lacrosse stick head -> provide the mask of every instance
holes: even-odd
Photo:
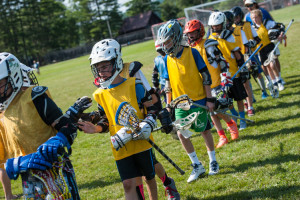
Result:
[[[63,200],[72,199],[71,193],[70,193],[68,185],[63,174],[62,169],[64,168],[66,160],[63,156],[59,156],[58,161],[55,161],[52,168],[43,171],[41,170],[33,170],[35,169],[30,170],[31,175],[42,181],[47,190],[47,195],[45,199],[58,200]]]
[[[271,62],[275,62],[275,59],[278,57],[275,55],[275,51],[274,51],[270,52],[270,54],[268,56],[267,60],[264,60],[266,61],[262,64],[265,66],[269,65]]]
[[[189,95],[182,95],[173,100],[170,104],[171,107],[174,108],[185,110],[189,110],[191,106],[192,102],[192,100],[187,96]]]
[[[189,131],[189,129],[195,121],[197,118],[199,114],[199,112],[194,112],[184,118],[178,119],[173,123],[176,130],[179,130],[182,135],[186,138],[190,138],[193,133],[194,132]]]
[[[137,111],[127,102],[122,102],[118,108],[116,114],[115,118],[116,124],[122,126],[126,127],[130,129],[134,132],[139,128],[139,119],[137,115]]]

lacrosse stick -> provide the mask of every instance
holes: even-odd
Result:
[[[177,108],[185,110],[189,110],[192,105],[196,106],[197,107],[202,108],[206,110],[209,110],[207,106],[205,106],[195,103],[193,103],[192,99],[189,98],[188,95],[182,95],[178,97],[171,102],[170,106],[174,108]],[[253,120],[245,119],[247,118],[242,118],[238,116],[232,115],[223,110],[217,110],[213,112],[219,113],[230,116],[231,117],[239,119],[248,121],[254,123],[254,121]]]
[[[115,120],[117,125],[123,126],[130,129],[132,132],[132,138],[134,139],[138,137],[139,135],[140,130],[139,123],[140,121],[136,113],[136,110],[127,102],[122,102],[118,108],[116,114]],[[168,161],[179,171],[182,176],[185,172],[174,163],[173,160],[166,155],[153,141],[148,138],[147,140],[163,157]]]
[[[233,80],[238,74],[246,65],[258,51],[262,46],[262,44],[260,44],[257,48],[249,57],[244,63],[241,67],[239,67],[238,71],[232,76],[231,80]]]
[[[194,112],[184,118],[179,119],[173,122],[172,121],[172,125],[176,130],[176,131],[180,130],[180,132],[185,138],[189,138],[193,133],[194,132],[189,131],[189,129],[197,118],[199,114],[198,112]],[[162,129],[164,127],[161,127],[154,129],[154,131],[157,131]]]
[[[280,43],[280,41],[278,41],[273,49],[269,55],[267,60],[264,62],[264,66],[267,66],[268,65],[276,59],[275,52],[275,51],[279,45]],[[283,36],[286,35],[287,32],[290,27],[294,21],[294,19],[292,19],[289,24],[284,33]]]
[[[30,173],[35,177],[41,181],[42,181],[45,186],[47,190],[47,194],[46,199],[59,200],[63,200],[72,199],[72,197],[67,184],[63,175],[63,171],[64,165],[67,160],[63,156],[59,156],[57,161],[53,162],[53,167],[44,171],[40,170],[33,170],[35,169],[30,170]]]

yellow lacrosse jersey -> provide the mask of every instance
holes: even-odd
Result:
[[[167,66],[169,77],[170,83],[172,90],[172,99],[175,99],[180,96],[186,94],[194,101],[200,100],[206,97],[206,94],[204,89],[202,76],[198,70],[195,60],[192,53],[192,49],[189,47],[185,47],[182,54],[180,58],[173,57],[167,56]]]
[[[263,45],[260,49],[259,51],[264,47],[271,43],[271,42],[268,35],[268,31],[262,23],[259,28],[256,30],[259,38],[261,38],[261,41],[258,45],[257,43],[256,49],[260,44],[264,44]]]
[[[129,69],[130,63],[124,63],[123,65],[123,69],[120,74],[120,76],[126,79],[130,78],[129,77]]]
[[[229,71],[231,74],[232,77],[238,70],[238,66],[235,58],[232,58],[231,54],[234,49],[238,46],[237,42],[233,43],[227,41],[219,37],[220,36],[215,33],[212,33],[209,37],[209,39],[214,39],[218,41],[219,42],[218,47],[222,53],[226,61],[228,62],[229,66]],[[239,73],[238,75],[235,77],[239,77]]]
[[[118,130],[122,129],[122,126],[117,125],[115,119],[117,110],[119,106],[122,102],[129,102],[132,106],[137,112],[138,119],[143,119],[144,117],[142,113],[139,108],[136,95],[135,82],[136,79],[134,77],[128,79],[121,84],[113,88],[109,89],[103,89],[99,88],[92,94],[97,103],[102,106],[109,122],[109,127],[110,137],[116,134]],[[147,140],[138,140],[134,141],[130,141],[124,145],[126,147],[120,148],[117,152],[115,148],[114,150],[112,143],[111,146],[115,160],[119,160],[141,152],[147,150],[151,148],[151,146]],[[151,134],[150,138],[153,142],[153,138]]]
[[[39,146],[45,142],[51,137],[56,135],[57,131],[53,127],[48,125],[43,121],[38,112],[32,100],[31,94],[33,86],[23,91],[21,90],[10,104],[3,115],[0,121],[0,137],[2,141],[2,148],[5,154],[3,158],[6,159],[14,157],[23,156],[35,152]],[[50,97],[48,90],[46,94]]]
[[[240,47],[242,55],[243,54],[245,54],[245,47],[243,43],[241,29],[242,31],[242,27],[240,26],[238,26],[234,28],[233,35],[238,46]]]
[[[221,77],[220,76],[221,70],[219,66],[216,68],[209,63],[207,57],[206,51],[204,45],[204,44],[206,40],[207,39],[203,39],[199,42],[198,42],[194,48],[198,50],[204,61],[208,69],[211,76],[212,81],[211,88],[214,88],[220,85],[221,81]]]

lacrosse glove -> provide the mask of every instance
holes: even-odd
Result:
[[[46,142],[39,146],[37,150],[41,156],[45,158],[45,160],[52,162],[58,160],[58,154],[60,154],[64,151],[64,147],[67,147],[69,156],[71,153],[71,146],[69,141],[66,136],[67,135],[73,137],[72,140],[73,141],[77,135],[77,128],[72,124],[70,124],[67,126],[62,127],[58,133],[53,137],[49,138]]]
[[[228,108],[229,106],[233,104],[233,100],[230,98],[226,98],[226,97],[224,98],[218,98],[215,103],[215,110],[220,110]]]
[[[114,148],[118,151],[121,148],[127,143],[133,139],[131,130],[125,127],[122,127],[115,135],[111,136],[111,143],[112,143]]]
[[[158,115],[158,119],[160,120],[162,127],[162,132],[168,134],[173,130],[172,121],[171,116],[170,118],[170,114],[166,108],[165,108],[161,110]]]
[[[25,172],[29,169],[32,169],[45,170],[52,167],[52,164],[44,159],[42,156],[35,152],[35,153],[30,154],[25,156],[21,156],[16,158],[9,158],[5,164],[5,169],[9,178],[15,180],[17,179],[20,173]]]
[[[250,74],[249,70],[245,67],[243,69],[242,68],[240,72],[240,76],[242,83],[244,83],[248,80],[250,79]]]
[[[252,48],[256,47],[257,43],[256,40],[249,39],[248,41],[249,42],[245,44],[247,47]]]
[[[84,96],[82,97],[77,99],[73,106],[69,107],[69,108],[66,112],[66,113],[70,118],[72,122],[73,123],[77,123],[82,114],[84,110],[88,109],[92,104],[92,99],[86,96]]]
[[[151,114],[148,114],[144,120],[140,123],[139,124],[140,130],[137,134],[136,132],[133,139],[136,140],[141,140],[148,139],[150,137],[151,133],[153,130],[157,125],[155,118],[155,116]]]
[[[223,90],[227,93],[230,89],[230,88],[233,84],[233,81],[231,79],[231,73],[229,72],[224,72],[220,74],[221,78],[221,86],[225,89]]]

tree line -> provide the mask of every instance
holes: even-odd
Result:
[[[127,7],[126,13],[122,13],[117,0],[22,0],[0,0],[0,52],[11,52],[19,58],[26,64],[31,65],[33,60],[42,60],[42,57],[49,52],[72,48],[86,43],[100,40],[105,38],[118,36],[118,32],[122,24],[122,20],[126,17],[133,16],[151,10],[153,11],[165,21],[174,18],[184,17],[183,8],[208,2],[210,0],[166,0],[162,1],[154,0],[131,0],[124,5]]]

